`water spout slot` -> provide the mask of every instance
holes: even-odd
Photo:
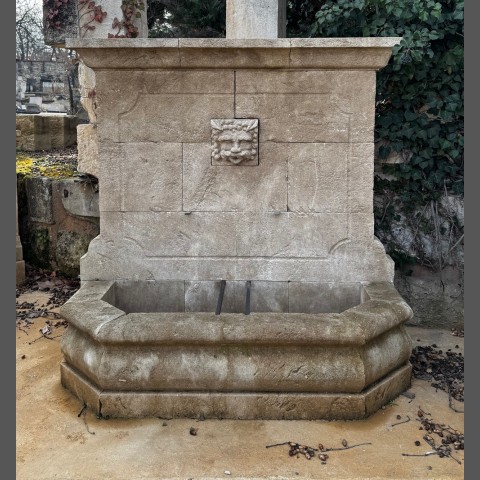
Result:
[[[246,288],[245,306],[244,313],[245,315],[249,315],[251,311],[250,299],[251,297],[251,281],[247,281],[245,286]]]
[[[222,307],[223,300],[226,283],[226,280],[221,280],[219,296],[218,297],[217,304],[216,308],[215,315],[220,315]]]

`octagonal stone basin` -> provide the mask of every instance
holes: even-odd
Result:
[[[227,282],[221,314],[215,314],[219,288],[219,282],[88,281],[62,308],[61,314],[70,323],[62,341],[64,360],[61,367],[62,384],[99,415],[122,417],[154,416],[167,418],[190,417],[252,419],[357,419],[366,417],[409,387],[411,368],[409,361],[412,345],[403,325],[413,313],[390,282],[343,284],[294,284],[286,282],[251,282],[251,314],[243,314],[245,282]]]

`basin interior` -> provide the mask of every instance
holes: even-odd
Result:
[[[178,312],[253,313],[269,312],[286,313],[340,313],[362,303],[362,286],[361,282],[341,283],[254,281],[222,281],[211,281],[142,281],[118,280],[103,299],[126,313]]]

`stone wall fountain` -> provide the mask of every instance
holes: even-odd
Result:
[[[413,313],[393,287],[394,265],[373,233],[373,184],[375,89],[376,71],[385,66],[399,38],[285,39],[281,30],[285,1],[230,1],[227,5],[227,39],[70,39],[67,43],[96,74],[96,133],[98,141],[95,169],[100,179],[101,234],[93,240],[81,263],[82,288],[61,309],[69,324],[63,343],[62,384],[100,415],[121,416],[290,419],[356,419],[368,416],[409,387],[411,343],[403,325]],[[240,19],[254,18],[242,36]]]

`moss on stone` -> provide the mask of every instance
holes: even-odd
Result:
[[[77,171],[74,165],[53,160],[51,158],[45,157],[32,158],[22,154],[17,153],[16,158],[16,171],[17,175],[38,176],[57,179],[60,178],[72,178]]]

